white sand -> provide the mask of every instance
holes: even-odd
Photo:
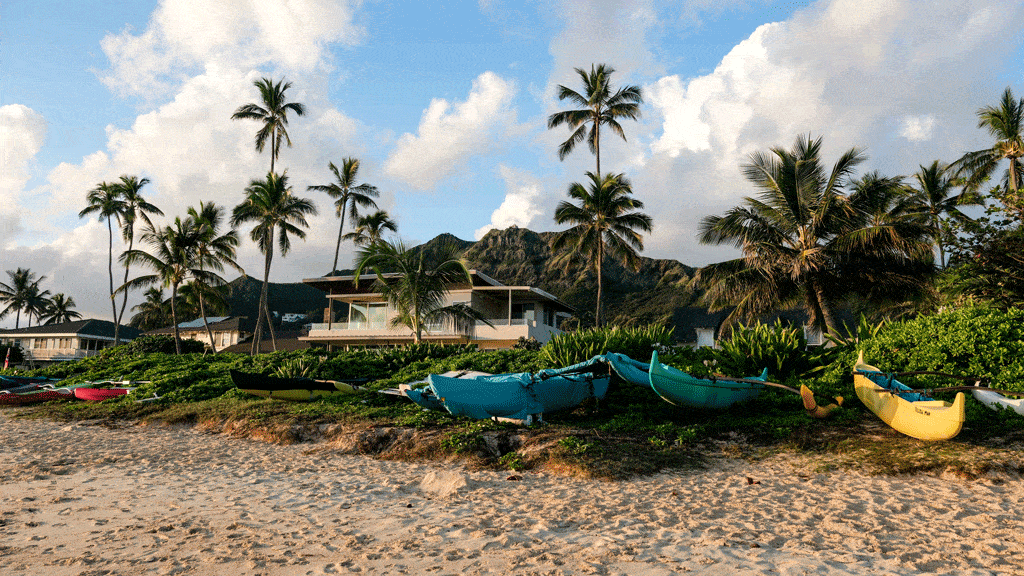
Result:
[[[793,457],[752,464],[722,459],[706,471],[673,473],[621,483],[579,480],[526,471],[520,481],[507,480],[509,473],[471,472],[452,466],[387,462],[330,453],[324,445],[277,446],[176,427],[132,427],[116,430],[96,426],[10,419],[10,411],[0,413],[0,575],[77,576],[155,574],[236,575],[374,574],[447,575],[504,574],[754,575],[759,574],[1024,574],[1024,482],[1019,478],[994,478],[972,481],[927,476],[869,477],[853,473],[807,474]]]

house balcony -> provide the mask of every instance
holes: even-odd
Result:
[[[25,351],[26,359],[30,358],[36,361],[56,362],[77,360],[97,355],[103,350],[86,350],[74,348],[33,348]]]
[[[528,338],[533,337],[544,344],[561,331],[533,320],[500,318],[488,320],[491,325],[479,321],[466,329],[461,330],[448,325],[424,325],[423,336],[424,340],[433,341],[477,343],[486,348],[486,342],[515,342],[521,337]],[[391,327],[387,321],[379,322],[344,322],[312,324],[308,335],[303,340],[361,345],[380,343],[396,343],[413,341],[413,332],[406,327]]]

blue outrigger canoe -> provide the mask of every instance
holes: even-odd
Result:
[[[753,382],[736,381],[732,379],[698,378],[659,362],[657,351],[654,351],[650,365],[649,380],[651,388],[666,401],[675,405],[704,409],[725,409],[737,403],[755,399],[764,389],[766,385]],[[767,381],[767,368],[759,376],[743,379],[763,382]]]
[[[430,374],[426,388],[406,390],[405,395],[419,405],[429,409],[443,409],[454,415],[460,415],[480,419],[501,418],[531,422],[545,413],[569,409],[577,406],[588,398],[602,399],[607,392],[610,379],[608,366],[603,357],[597,356],[587,361],[564,368],[543,370],[536,373],[515,373],[459,378]]]

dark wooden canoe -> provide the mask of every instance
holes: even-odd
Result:
[[[307,401],[322,397],[349,394],[364,391],[359,385],[369,381],[365,378],[338,380],[317,380],[306,378],[283,378],[257,374],[246,373],[234,370],[229,370],[231,379],[238,389],[257,396],[292,401]]]

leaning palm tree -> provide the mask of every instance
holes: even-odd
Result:
[[[34,293],[38,294],[39,283],[47,277],[43,276],[37,279],[35,274],[28,269],[19,267],[14,271],[7,270],[6,272],[10,278],[9,283],[0,283],[0,305],[6,305],[0,312],[0,320],[15,312],[16,318],[15,328],[20,327],[20,318],[22,311],[28,311],[30,302]]]
[[[45,325],[63,323],[82,318],[81,314],[73,309],[76,305],[74,299],[61,293],[57,293],[49,299],[49,303],[41,319]]]
[[[270,327],[273,346],[276,351],[276,344],[267,301],[270,269],[274,251],[275,232],[282,257],[286,255],[291,247],[290,235],[305,239],[304,228],[309,227],[305,216],[314,215],[318,212],[310,200],[292,196],[286,173],[278,175],[270,171],[264,180],[252,180],[246,190],[246,199],[234,208],[230,226],[236,227],[249,222],[256,223],[249,235],[265,256],[264,275],[252,351],[254,355],[259,351],[264,315]]]
[[[225,264],[243,274],[244,270],[236,261],[236,249],[240,242],[237,232],[233,229],[222,234],[220,229],[224,219],[224,209],[211,202],[201,202],[198,209],[193,207],[188,210],[189,217],[194,223],[198,230],[196,245],[197,264],[200,271],[210,270],[223,271]],[[218,274],[208,278],[216,282],[210,285],[199,279],[193,280],[196,301],[208,335],[213,353],[217,352],[212,331],[207,320],[204,295],[217,298],[214,290],[225,283]]]
[[[560,161],[570,154],[581,141],[586,140],[591,151],[596,157],[596,174],[599,179],[601,174],[600,155],[600,139],[601,125],[605,125],[624,140],[626,136],[618,120],[624,118],[635,120],[641,116],[639,105],[643,102],[641,89],[637,86],[625,86],[612,93],[609,79],[615,69],[600,63],[596,68],[593,64],[590,72],[580,68],[575,69],[583,84],[584,90],[582,94],[565,86],[558,86],[558,100],[568,100],[581,108],[558,112],[548,116],[548,129],[565,124],[573,131],[569,138],[559,146],[558,153]]]
[[[152,274],[139,276],[122,285],[117,291],[121,291],[156,285],[171,288],[170,309],[176,353],[181,354],[180,337],[178,326],[177,301],[179,287],[190,278],[204,278],[211,273],[199,271],[197,266],[196,245],[200,232],[192,220],[176,218],[173,224],[158,229],[149,224],[139,239],[141,243],[151,248],[152,252],[135,249],[124,253],[120,260],[127,265],[138,263],[152,270]]]
[[[632,196],[631,183],[621,174],[611,174],[601,177],[594,173],[587,172],[589,187],[575,182],[568,188],[568,196],[579,204],[562,201],[556,208],[555,219],[558,224],[572,224],[573,226],[556,237],[551,249],[564,254],[561,258],[572,259],[581,258],[586,260],[593,268],[597,277],[597,288],[595,312],[595,324],[601,326],[603,269],[606,256],[617,258],[632,269],[639,269],[638,251],[643,251],[643,239],[638,231],[651,232],[653,219],[639,211],[645,204]]]
[[[733,244],[743,252],[741,258],[710,265],[697,272],[696,280],[707,288],[703,300],[714,309],[735,306],[725,322],[745,317],[749,322],[765,312],[802,303],[811,325],[827,333],[835,332],[834,303],[849,294],[860,293],[882,299],[905,290],[919,289],[926,280],[932,257],[930,244],[897,205],[900,200],[894,196],[893,182],[876,175],[855,185],[856,195],[844,194],[853,170],[866,158],[857,147],[846,151],[828,172],[820,159],[821,139],[800,136],[791,151],[776,147],[768,153],[753,153],[742,171],[761,193],[720,216],[706,216],[699,225],[699,240],[706,244]]]
[[[368,215],[360,216],[357,221],[357,225],[354,231],[345,235],[344,239],[353,241],[354,245],[364,247],[382,240],[383,234],[386,230],[397,234],[397,224],[391,219],[386,211],[378,210],[377,212]]]
[[[115,292],[113,270],[113,225],[116,220],[120,229],[127,207],[121,195],[119,187],[115,184],[101,182],[87,194],[87,206],[78,213],[80,218],[93,214],[97,214],[100,221],[106,221],[108,226],[108,268],[110,297],[112,308],[112,319],[116,327],[118,323],[118,311],[114,296]]]
[[[128,244],[128,252],[134,248],[135,225],[137,220],[141,220],[147,225],[151,225],[150,215],[164,215],[159,208],[145,200],[142,196],[142,188],[151,181],[147,178],[139,178],[133,175],[122,175],[117,183],[113,184],[116,188],[123,206],[121,228],[123,238]],[[119,345],[119,330],[126,307],[128,295],[126,290],[123,295],[122,305],[115,321],[114,346]],[[126,265],[122,285],[128,281],[130,267]]]
[[[462,250],[455,242],[442,242],[434,251],[408,250],[400,240],[372,243],[357,253],[356,286],[364,270],[372,270],[376,276],[373,289],[381,294],[398,314],[391,320],[392,327],[407,326],[413,333],[415,343],[420,343],[426,326],[445,322],[461,332],[479,321],[491,325],[481,313],[465,304],[445,304],[448,292],[456,285],[473,282],[468,270],[460,258]]]
[[[170,301],[164,298],[163,290],[156,287],[150,287],[144,294],[145,300],[131,309],[135,313],[129,321],[130,326],[143,330],[152,330],[168,325],[171,321]]]
[[[927,219],[933,230],[934,241],[939,250],[941,267],[945,269],[946,261],[944,237],[949,234],[945,230],[945,220],[954,220],[960,223],[965,223],[972,220],[958,208],[962,206],[979,206],[984,204],[983,198],[977,192],[963,191],[959,194],[953,194],[956,183],[950,178],[948,166],[942,164],[937,160],[927,167],[922,165],[914,176],[918,186],[912,190],[912,209],[922,214]]]
[[[1024,152],[1024,98],[1019,100],[1015,99],[1011,89],[1007,86],[998,105],[982,107],[977,113],[979,120],[978,127],[987,129],[989,133],[997,141],[989,148],[967,153],[953,164],[952,168],[958,177],[963,177],[965,189],[975,191],[993,174],[1003,160],[1008,160],[1008,166],[1002,178],[1002,193],[1018,192],[1024,180],[1024,165],[1020,162]]]
[[[328,164],[335,177],[335,182],[324,185],[311,185],[308,189],[327,193],[335,201],[336,215],[340,218],[339,233],[332,268],[332,273],[337,269],[346,213],[354,220],[358,217],[358,207],[367,208],[371,207],[377,208],[374,198],[379,197],[379,191],[375,186],[365,183],[356,185],[356,180],[360,163],[358,159],[350,157],[344,159],[341,170],[332,163]]]
[[[293,112],[298,116],[304,116],[306,107],[301,103],[287,102],[285,92],[291,86],[290,82],[279,81],[275,84],[272,79],[264,77],[254,82],[260,93],[261,102],[245,104],[237,109],[231,119],[241,119],[256,120],[262,124],[255,137],[255,148],[262,153],[268,141],[271,145],[271,157],[270,172],[274,174],[276,158],[278,158],[282,141],[286,142],[289,147],[293,146],[287,131],[288,112]]]

